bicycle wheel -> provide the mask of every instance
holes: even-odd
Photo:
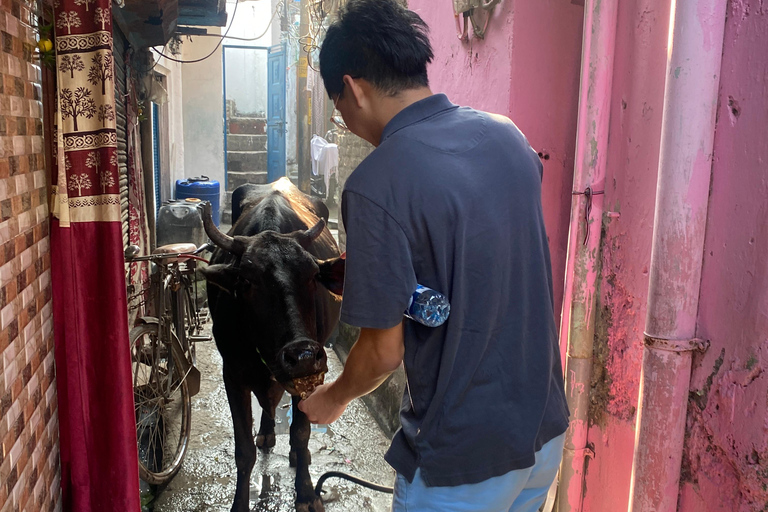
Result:
[[[159,339],[159,325],[153,324],[136,326],[130,332],[133,382],[140,476],[147,483],[157,485],[168,483],[179,471],[189,443],[191,420],[191,400],[180,360],[173,354],[169,360],[170,347]]]

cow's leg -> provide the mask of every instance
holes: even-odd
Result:
[[[237,479],[235,496],[231,512],[247,512],[249,508],[250,477],[257,455],[252,433],[252,426],[253,422],[250,395],[250,391],[235,374],[229,371],[225,362],[223,374],[226,391],[233,421],[235,442],[235,458],[237,470]]]
[[[284,389],[281,385],[274,381],[270,380],[264,393],[256,394],[262,409],[260,428],[256,440],[256,445],[261,449],[266,451],[275,446],[276,442],[275,431],[275,416],[276,408],[280,401],[284,393]]]
[[[290,430],[291,462],[295,460],[296,474],[295,486],[297,495],[296,506],[296,512],[325,512],[320,498],[315,495],[313,486],[308,467],[311,461],[308,445],[311,427],[307,417],[298,407],[299,397],[292,397],[293,405],[293,419]]]

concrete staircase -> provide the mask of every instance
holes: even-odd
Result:
[[[258,117],[243,117],[235,115],[230,117],[227,122],[227,180],[226,199],[222,216],[222,223],[231,224],[232,219],[231,215],[232,209],[231,199],[232,193],[236,188],[245,183],[262,184],[267,183],[267,148],[266,119]]]

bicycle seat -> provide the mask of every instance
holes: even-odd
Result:
[[[176,254],[182,254],[194,252],[197,248],[195,244],[191,243],[175,243],[173,244],[169,244],[158,247],[152,252],[153,255]],[[174,260],[179,261],[183,261],[188,258],[173,258]]]

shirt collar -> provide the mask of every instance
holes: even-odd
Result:
[[[410,105],[397,114],[385,127],[382,133],[381,139],[381,143],[402,129],[436,115],[447,110],[458,108],[458,106],[452,103],[445,94],[435,94]]]

